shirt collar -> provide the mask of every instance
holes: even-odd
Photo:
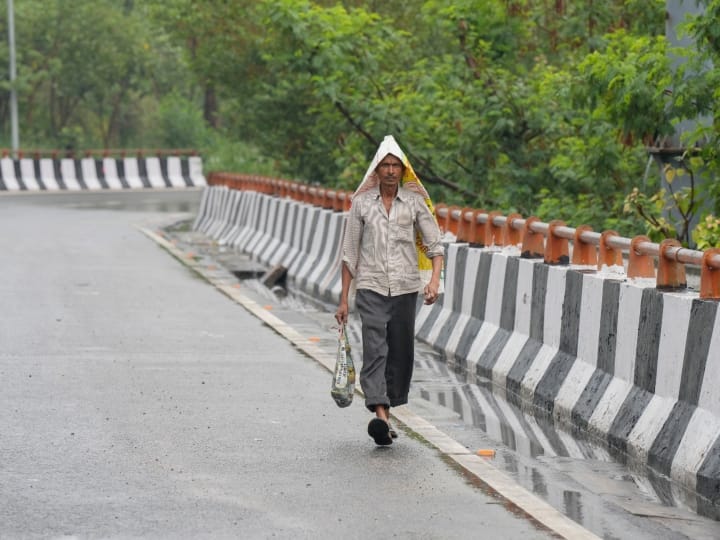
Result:
[[[398,190],[396,195],[395,198],[404,201],[405,197],[404,199],[405,190],[402,186],[398,186]],[[374,196],[375,200],[377,200],[381,197],[380,188],[381,187],[377,186],[373,188],[374,192]]]

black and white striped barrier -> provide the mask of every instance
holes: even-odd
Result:
[[[510,400],[553,418],[555,422],[580,429],[636,464],[645,465],[716,504],[720,503],[720,358],[720,321],[718,301],[700,300],[695,292],[659,292],[652,282],[626,280],[615,275],[589,274],[564,266],[549,266],[538,260],[523,259],[492,249],[473,248],[464,243],[447,246],[445,293],[439,304],[418,308],[418,338],[443,353],[472,379],[484,378],[506,391]]]
[[[27,158],[13,159],[6,157],[0,159],[0,191],[13,192],[107,190],[204,187],[206,182],[202,169],[202,159],[198,156],[181,157],[177,156],[147,156],[149,157],[99,158],[86,157],[81,159],[63,158]]]
[[[622,469],[617,465],[613,456],[603,446],[585,438],[572,435],[552,422],[528,415],[495,394],[484,384],[465,384],[453,370],[453,366],[445,365],[421,353],[415,359],[420,379],[412,386],[424,400],[453,411],[458,419],[452,422],[480,429],[496,441],[500,441],[517,455],[507,456],[499,449],[498,458],[511,466],[514,478],[526,489],[540,494],[556,508],[564,508],[568,515],[581,516],[580,522],[589,530],[603,530],[612,537],[634,537],[632,528],[623,531],[623,527],[635,526],[627,522],[607,522],[602,514],[586,510],[612,503],[622,508],[631,500],[622,490],[616,492],[604,485],[596,495],[592,495],[593,485],[586,483],[588,478],[583,474],[584,492],[569,491],[566,483],[549,480],[545,475],[568,470],[568,462],[592,460],[595,471],[605,471],[608,476],[621,478],[637,486],[648,500],[664,506],[685,508],[691,506],[688,493],[662,475],[637,473],[632,470]],[[537,459],[543,460],[543,467],[534,466]],[[613,535],[611,531],[621,531],[622,535]],[[433,372],[434,376],[428,377],[427,372]]]
[[[566,266],[552,266],[493,248],[477,248],[455,242],[446,248],[445,292],[434,306],[419,305],[416,324],[417,338],[442,352],[472,384],[489,380],[513,402],[562,426],[578,428],[604,445],[612,453],[674,480],[681,488],[698,494],[693,505],[720,504],[720,361],[720,314],[717,300],[700,300],[696,292],[658,292],[654,281],[630,280],[616,274],[589,273]],[[340,293],[340,253],[345,214],[256,192],[217,186],[205,188],[194,228],[268,265],[283,264],[295,286],[323,302],[337,303]]]
[[[340,249],[344,227],[345,214],[288,199],[282,199],[254,191],[232,190],[224,186],[212,186],[204,190],[194,229],[200,231],[224,245],[247,254],[259,262],[270,267],[281,265],[287,268],[287,277],[295,288],[322,302],[337,303],[341,290],[341,262]]]

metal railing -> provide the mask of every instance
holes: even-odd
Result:
[[[438,202],[435,206],[437,219],[441,229],[454,235],[457,241],[481,247],[518,246],[522,258],[542,258],[545,263],[553,265],[576,265],[601,270],[605,267],[624,267],[624,255],[627,255],[627,278],[655,278],[657,288],[663,290],[681,290],[687,288],[686,265],[698,266],[700,271],[700,299],[720,300],[720,248],[713,248],[702,251],[686,249],[676,239],[667,239],[658,244],[641,235],[630,238],[622,237],[615,231],[594,232],[589,226],[568,227],[564,221],[555,220],[545,223],[535,216],[524,218],[518,214],[503,215],[499,212],[453,206]],[[289,180],[234,173],[211,172],[208,177],[208,185],[224,185],[231,189],[250,190],[293,200],[336,211],[348,211],[352,192],[331,189]]]

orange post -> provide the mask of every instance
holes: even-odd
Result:
[[[545,243],[544,260],[545,264],[558,265],[565,265],[569,264],[569,250],[568,239],[559,237],[555,233],[555,229],[561,226],[565,226],[565,222],[560,220],[553,220],[548,224],[549,226]]]
[[[646,236],[640,235],[634,237],[631,241],[631,246],[629,254],[629,258],[627,276],[630,278],[655,278],[655,272],[654,257],[647,254],[639,253],[638,244],[652,241]]]
[[[572,264],[576,265],[593,266],[597,266],[597,250],[593,244],[585,242],[581,239],[581,235],[585,232],[592,232],[592,228],[587,225],[581,225],[575,229],[573,244]]]
[[[682,247],[682,245],[677,239],[665,239],[660,244],[660,255],[658,263],[658,270],[656,288],[664,290],[683,289],[687,287],[685,266],[674,258],[672,259],[667,256],[668,249],[672,247]]]
[[[481,209],[473,212],[471,227],[471,243],[484,248],[487,244],[487,235],[488,237],[487,228],[487,218],[485,222],[479,222],[479,214],[487,214],[486,210]]]
[[[623,266],[622,251],[608,245],[608,240],[610,237],[619,236],[617,232],[613,230],[606,230],[601,233],[601,237],[599,243],[599,255],[597,264],[599,269],[602,269],[602,266]]]
[[[346,212],[350,210],[351,206],[352,197],[352,193],[348,191],[347,191],[345,192],[344,192],[342,209]]]
[[[460,212],[462,210],[457,206],[452,206],[448,207],[448,212],[447,223],[448,229],[451,233],[457,237],[461,216],[455,217],[454,213],[455,214]]]
[[[700,299],[707,299],[720,300],[720,269],[709,266],[709,259],[716,255],[720,255],[720,248],[710,248],[705,251],[703,255],[703,260],[701,270]]]
[[[520,244],[522,240],[522,234],[520,230],[513,227],[513,220],[522,219],[522,216],[518,213],[513,213],[507,216],[505,225],[502,230],[502,246],[515,246]]]
[[[467,233],[468,237],[468,242],[472,245],[477,246],[482,245],[482,239],[479,235],[481,232],[482,226],[479,224],[477,222],[478,215],[486,211],[479,209],[473,209],[470,217],[468,221],[468,229]]]
[[[335,191],[335,195],[333,203],[333,210],[338,212],[342,212],[343,206],[343,199],[345,192],[339,189]]]
[[[326,187],[324,194],[323,208],[333,210],[334,208],[334,203],[336,195],[335,191]]]
[[[521,258],[544,258],[544,237],[542,233],[533,231],[531,227],[536,222],[540,222],[539,218],[535,216],[526,218],[522,239]]]
[[[443,203],[438,203],[435,205],[436,217],[439,227],[443,233],[448,231],[449,221],[449,213],[447,205]]]
[[[494,224],[494,218],[502,216],[502,213],[498,211],[494,211],[489,213],[486,225],[486,245],[489,246],[495,245],[496,246],[502,246],[503,236],[503,227]]]
[[[469,242],[470,236],[469,236],[471,225],[471,221],[470,223],[472,209],[468,207],[465,207],[460,210],[460,216],[459,220],[458,231],[456,237],[457,242]]]

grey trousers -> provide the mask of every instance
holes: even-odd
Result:
[[[407,403],[414,362],[415,321],[417,293],[413,293],[396,296],[384,296],[366,289],[358,289],[356,297],[356,305],[362,324],[363,363],[360,375],[360,383],[365,396],[365,406],[374,413],[375,406],[382,405],[386,407],[397,406]]]

